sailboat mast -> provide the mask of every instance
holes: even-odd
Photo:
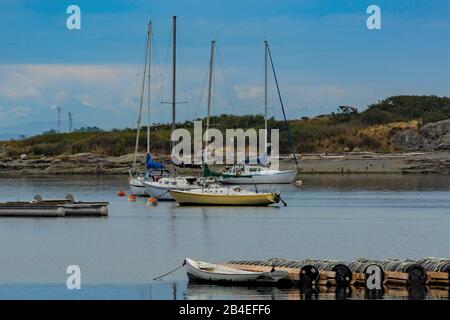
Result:
[[[291,131],[289,127],[282,98],[275,69],[270,49],[268,45],[267,46],[267,52],[269,57],[276,86],[279,99],[282,110],[283,115],[286,129],[287,129],[288,135],[288,141],[293,155],[297,170],[298,172],[299,168],[298,163],[296,155],[294,146],[293,144]]]
[[[177,16],[173,16],[173,64],[172,85],[172,131],[173,133],[175,129],[176,119],[176,20]],[[174,144],[173,140],[172,142],[171,140],[171,150],[173,150]]]
[[[150,152],[150,126],[151,98],[151,64],[152,42],[152,23],[150,20],[149,24],[148,55],[148,61],[149,59],[148,66],[148,97],[147,118],[147,154],[151,153]]]
[[[147,40],[145,54],[144,70],[143,77],[142,87],[140,99],[140,104],[138,117],[137,124],[137,130],[135,146],[135,151],[134,155],[132,171],[135,172],[137,160],[137,156],[139,143],[139,138],[141,126],[142,112],[143,102],[144,96],[144,92],[146,76],[148,58],[149,48],[149,40],[151,28],[151,25],[149,24],[147,36]]]
[[[265,155],[267,155],[268,147],[268,131],[267,133],[268,127],[267,115],[268,113],[268,41],[266,40],[264,41],[265,55],[265,59],[264,63],[265,67],[264,80],[264,127],[265,131],[264,136],[264,151]]]
[[[213,77],[212,79],[213,74],[214,56],[215,41],[211,41],[210,61],[209,66],[209,77],[208,90],[207,111],[206,126],[206,130],[205,134],[206,134],[205,140],[206,144],[207,145],[209,141],[209,137],[210,115],[211,109],[212,87],[212,83]],[[205,160],[205,156],[206,157],[205,153],[203,155],[203,159],[202,164]],[[205,151],[206,151],[206,145],[204,150]]]

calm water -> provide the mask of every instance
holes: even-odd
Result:
[[[116,196],[117,191],[127,188],[127,178],[114,176],[78,176],[35,178],[1,178],[0,201],[13,200],[30,200],[36,193],[48,198],[60,198],[71,192],[80,200],[110,201],[110,216],[105,218],[0,218],[0,298],[70,298],[170,299],[227,298],[299,299],[306,297],[296,289],[220,287],[189,284],[183,269],[158,282],[151,279],[180,265],[185,257],[193,257],[208,261],[225,261],[233,259],[254,259],[261,260],[274,257],[295,258],[319,258],[352,259],[360,257],[378,258],[397,257],[421,258],[427,256],[450,257],[450,178],[445,176],[357,175],[351,176],[329,175],[302,176],[303,184],[301,188],[289,185],[278,187],[288,207],[248,208],[226,208],[179,207],[174,203],[161,201],[158,207],[146,208],[144,198],[133,203]],[[67,265],[80,265],[82,273],[82,291],[68,291],[65,286]],[[364,297],[360,291],[347,294],[353,298]],[[335,296],[321,292],[322,299]],[[425,293],[429,299],[434,293]]]

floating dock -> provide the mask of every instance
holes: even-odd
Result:
[[[63,199],[49,199],[45,200],[39,195],[35,196],[33,200],[29,202],[0,202],[0,217],[93,217],[108,216],[108,202],[91,202],[75,201],[74,197],[69,194]]]
[[[360,259],[348,262],[344,261],[322,259],[315,259],[293,260],[275,258],[264,261],[239,261],[233,260],[226,263],[225,265],[242,270],[263,272],[270,271],[273,267],[277,270],[283,270],[289,273],[288,281],[294,284],[304,285],[333,286],[343,287],[350,286],[366,286],[366,280],[372,275],[371,271],[375,266],[380,272],[382,286],[440,286],[449,287],[450,271],[450,259],[444,258],[425,258],[417,261],[409,259],[394,259],[378,260]]]

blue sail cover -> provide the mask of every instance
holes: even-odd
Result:
[[[154,161],[153,161],[151,156],[150,153],[147,153],[146,158],[146,168],[149,169],[155,169],[160,170],[164,169],[164,164]]]

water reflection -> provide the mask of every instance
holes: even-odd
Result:
[[[438,287],[432,288],[425,286],[401,287],[392,287],[379,290],[369,290],[363,287],[330,287],[322,286],[305,288],[291,287],[293,288],[261,287],[225,286],[200,284],[189,282],[186,291],[186,300],[211,299],[249,299],[280,300],[340,300],[353,299],[362,300],[385,299],[409,299],[413,300],[434,299],[449,299],[449,291],[448,287]]]

